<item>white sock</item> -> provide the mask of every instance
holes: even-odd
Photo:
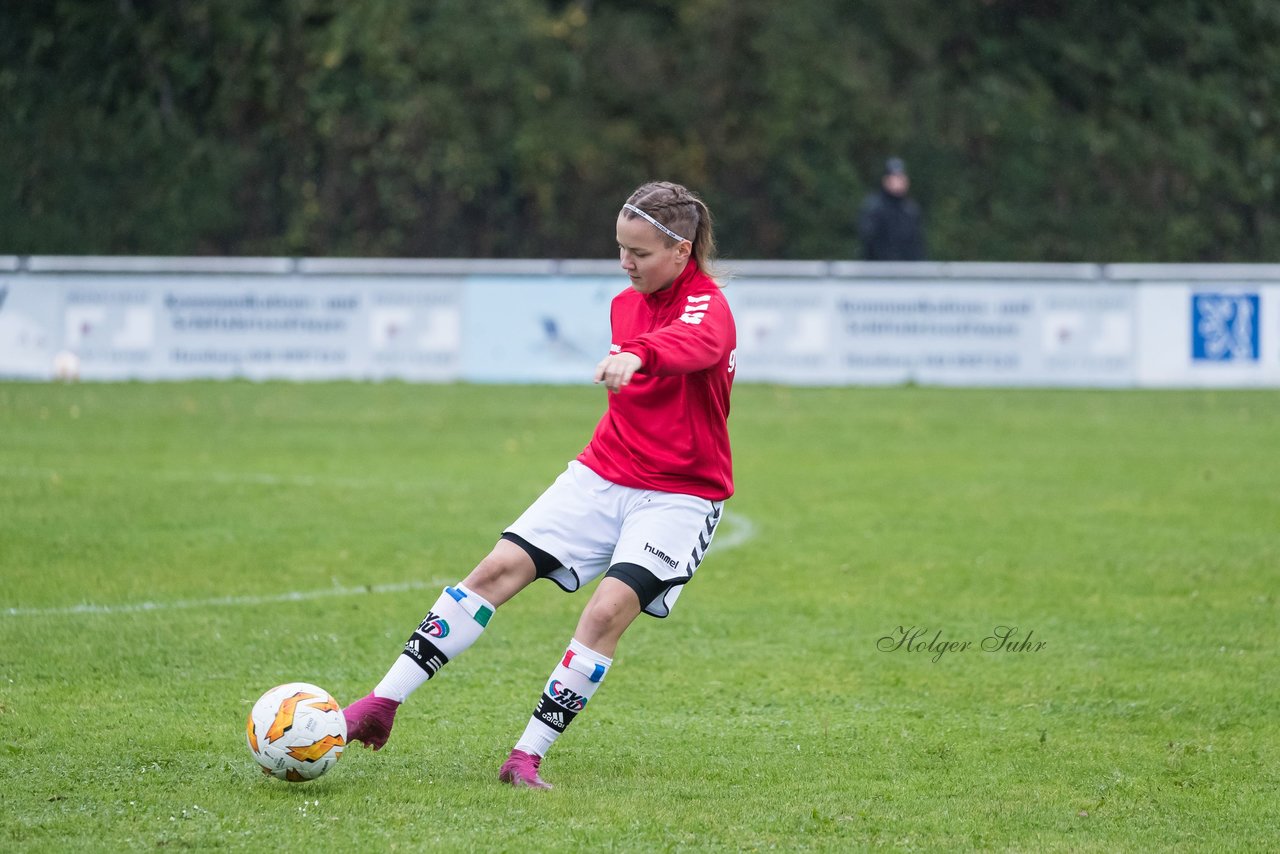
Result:
[[[495,610],[491,603],[461,584],[456,587],[447,587],[407,642],[403,651],[379,684],[372,690],[375,696],[387,698],[403,703],[415,690],[435,675],[444,664],[461,654],[478,639]]]
[[[574,639],[570,644],[561,662],[553,671],[538,705],[515,748],[539,756],[545,756],[551,746],[588,702],[602,681],[612,663],[612,659],[599,654]]]

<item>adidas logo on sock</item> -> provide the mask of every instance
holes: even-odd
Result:
[[[541,715],[542,719],[554,728],[558,730],[563,731],[566,725],[564,719],[563,712],[553,711],[551,712],[546,712]]]
[[[427,674],[428,679],[433,677],[436,673],[447,661],[439,652],[426,656],[419,640],[415,637],[409,640],[406,644],[403,652],[419,665]],[[428,645],[427,653],[432,650]]]

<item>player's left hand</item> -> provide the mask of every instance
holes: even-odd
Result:
[[[633,353],[625,352],[610,354],[595,367],[594,382],[598,384],[603,382],[609,391],[616,393],[629,384],[634,374],[642,365],[641,359]]]

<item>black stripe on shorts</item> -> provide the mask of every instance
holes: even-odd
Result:
[[[518,535],[508,531],[501,534],[501,539],[508,540],[523,549],[532,559],[534,563],[537,577],[541,578],[546,576],[563,565],[560,560],[549,553],[537,547]]]
[[[687,582],[687,578],[675,580],[662,580],[657,578],[645,567],[632,563],[617,563],[610,567],[605,577],[616,578],[629,586],[636,592],[642,609],[663,594],[671,587]]]

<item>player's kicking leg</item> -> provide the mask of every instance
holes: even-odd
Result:
[[[508,541],[500,540],[488,556],[457,587],[447,587],[409,638],[400,656],[370,694],[345,708],[349,742],[358,741],[378,751],[388,741],[398,707],[416,690],[428,681],[449,661],[461,654],[477,641],[496,609],[535,579],[534,564],[525,551]]]

